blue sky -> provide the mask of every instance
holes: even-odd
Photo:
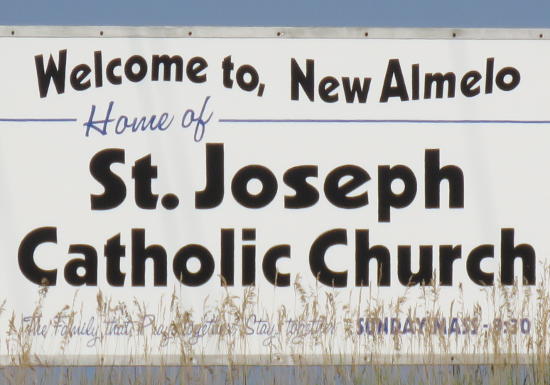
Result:
[[[382,27],[478,27],[539,28],[550,27],[550,1],[546,0],[413,0],[233,0],[229,1],[215,0],[98,0],[92,1],[58,0],[3,0],[0,24],[5,25],[161,25],[264,26],[359,26]]]

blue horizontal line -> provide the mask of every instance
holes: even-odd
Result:
[[[219,123],[415,123],[438,124],[550,124],[550,120],[426,120],[404,119],[219,119]]]
[[[13,122],[17,123],[32,122],[75,122],[78,120],[75,118],[0,118],[0,122]]]

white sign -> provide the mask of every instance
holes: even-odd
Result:
[[[512,353],[524,360],[546,349],[547,339],[550,179],[545,169],[550,162],[550,71],[549,41],[521,40],[246,38],[81,38],[69,37],[0,38],[3,59],[0,65],[0,292],[5,300],[0,318],[0,356],[3,363],[171,363],[398,362],[429,362],[430,358],[492,362]]]

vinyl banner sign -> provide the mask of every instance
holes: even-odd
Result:
[[[199,364],[218,363],[465,362],[507,359],[528,360],[546,352],[548,341],[550,179],[545,167],[550,163],[550,52],[547,40],[236,38],[1,37],[0,90],[0,292],[3,303],[0,318],[0,356],[3,363],[125,364],[170,363]]]

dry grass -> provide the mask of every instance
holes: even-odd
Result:
[[[77,332],[84,310],[77,297],[47,321],[50,328],[65,328],[66,333],[48,341],[48,352],[55,351],[78,366],[55,366],[32,331],[44,324],[43,312],[48,296],[47,288],[40,289],[30,321],[23,323],[18,315],[11,313],[5,302],[0,306],[0,317],[6,317],[9,328],[3,341],[9,358],[0,372],[0,383],[4,384],[212,384],[410,384],[550,384],[548,329],[550,322],[550,293],[542,278],[536,289],[517,286],[484,288],[479,302],[467,301],[462,292],[447,305],[441,307],[442,288],[433,285],[411,288],[400,297],[386,301],[372,289],[351,292],[303,286],[298,277],[293,286],[295,301],[266,311],[261,305],[261,295],[255,287],[246,288],[239,297],[226,288],[224,295],[215,301],[205,300],[201,314],[194,314],[176,292],[152,310],[136,298],[130,303],[118,302],[98,291],[96,301],[97,332],[92,338],[79,336]],[[260,347],[250,335],[250,317],[256,317],[266,321]],[[121,334],[129,324],[132,334],[121,337],[112,336],[113,318]],[[461,333],[448,333],[453,316],[461,321]],[[74,353],[83,350],[83,337],[88,344],[86,358]],[[119,362],[104,353],[113,351],[124,356]],[[532,323],[529,332],[521,320],[528,317]],[[204,325],[210,325],[211,335],[204,336]],[[360,318],[363,333],[358,334]],[[403,333],[409,320],[409,332]],[[545,275],[550,277],[550,270],[545,268]]]

